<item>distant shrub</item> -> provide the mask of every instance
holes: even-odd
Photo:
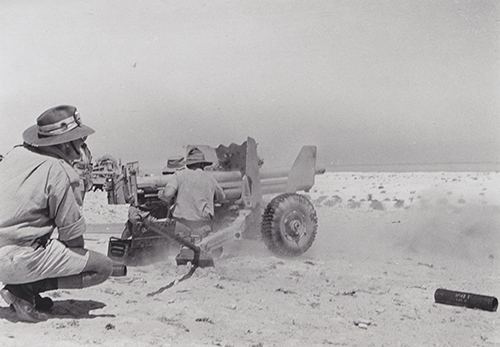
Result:
[[[372,200],[370,204],[370,208],[374,209],[375,210],[385,210],[383,203],[377,200]]]
[[[361,207],[361,203],[357,201],[350,199],[349,198],[347,205],[347,207],[353,209]]]
[[[400,199],[396,199],[396,203],[395,201],[394,206],[396,208],[400,208],[404,207],[404,200]]]
[[[323,201],[325,201],[326,200],[328,196],[324,195],[323,195],[313,200],[313,204],[317,206],[321,205]]]
[[[341,204],[343,200],[342,199],[340,196],[336,195],[332,196],[331,195],[330,199],[326,200],[324,203],[325,206],[332,207]]]

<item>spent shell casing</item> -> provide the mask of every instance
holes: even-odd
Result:
[[[113,265],[113,269],[111,275],[111,276],[116,277],[122,276],[126,276],[127,272],[127,268],[125,264],[120,264],[114,263]]]
[[[462,292],[440,288],[435,291],[434,298],[436,303],[458,306],[463,306],[469,308],[475,308],[479,309],[493,312],[497,310],[498,305],[498,301],[496,297],[476,294],[472,293]]]

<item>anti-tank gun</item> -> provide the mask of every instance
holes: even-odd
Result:
[[[316,146],[303,146],[291,169],[266,169],[257,154],[257,146],[254,139],[249,138],[242,145],[220,146],[216,148],[205,146],[198,146],[215,164],[211,167],[207,168],[224,190],[227,200],[216,206],[213,229],[215,231],[195,244],[204,254],[217,253],[226,242],[248,238],[262,238],[269,250],[279,256],[297,256],[307,251],[314,241],[317,230],[317,216],[314,207],[306,196],[296,192],[307,191],[314,185],[316,171]],[[134,223],[134,215],[129,218],[121,238],[111,238],[107,254],[114,259],[132,258],[149,247],[163,247],[168,244],[175,229],[175,220],[169,217],[169,207],[158,198],[158,191],[165,187],[171,175],[154,176],[137,176],[137,165],[129,165],[124,171],[122,183],[112,185],[122,190],[118,195],[124,196],[133,209],[137,208],[155,218],[147,223]],[[108,195],[118,193],[109,190]],[[117,201],[109,197],[107,201]],[[186,146],[188,150],[194,146]]]

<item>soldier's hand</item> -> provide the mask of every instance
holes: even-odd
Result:
[[[128,212],[128,220],[134,224],[136,224],[142,221],[145,216],[146,213],[142,211],[138,208],[134,206],[130,206]]]
[[[84,240],[83,236],[79,236],[79,237],[69,240],[64,241],[60,241],[63,243],[69,248],[84,248]]]

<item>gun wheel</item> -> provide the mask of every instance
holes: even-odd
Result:
[[[317,216],[313,205],[305,196],[294,193],[286,193],[273,198],[264,211],[261,230],[264,241],[268,249],[275,254],[279,256],[297,256],[302,254],[308,250],[314,241],[317,231]]]

